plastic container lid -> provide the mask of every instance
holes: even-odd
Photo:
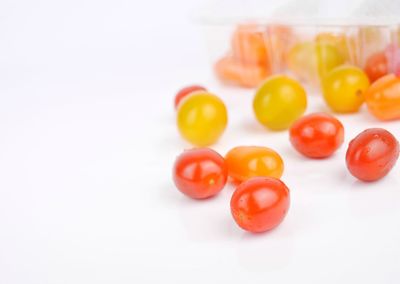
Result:
[[[234,24],[240,22],[250,22],[298,25],[326,25],[345,26],[362,25],[381,26],[396,25],[400,24],[400,3],[396,0],[320,0],[303,0],[300,2],[297,0],[283,0],[279,1],[267,0],[214,0],[209,2],[200,10],[200,14],[197,18],[201,23],[214,25],[223,24]]]

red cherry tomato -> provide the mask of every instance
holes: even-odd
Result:
[[[378,128],[372,128],[366,130],[361,133],[350,142],[346,155],[346,160],[347,166],[351,174],[362,181],[375,181],[387,175],[395,164],[399,156],[399,144],[395,137],[391,133],[384,129]]]
[[[173,171],[173,177],[176,187],[184,194],[195,199],[204,199],[215,195],[221,191],[225,185],[227,180],[228,170],[223,157],[211,149],[205,148],[200,148],[198,149],[188,150],[182,153],[176,160]]]
[[[325,158],[332,155],[342,144],[344,139],[344,128],[340,121],[331,115],[322,113],[317,113],[305,116],[296,121],[292,126],[290,130],[290,141],[294,148],[305,156],[312,158]]]
[[[367,60],[366,65],[364,69],[371,82],[371,83],[384,76],[389,73],[388,59],[386,54],[387,53],[383,51],[374,54],[370,56]]]
[[[191,85],[193,86],[188,86],[182,89],[176,94],[174,102],[175,109],[177,109],[177,108],[182,100],[183,99],[190,94],[197,91],[207,91],[206,88],[203,87],[198,85]]]
[[[290,202],[290,196],[289,189],[281,180],[270,177],[256,177],[240,184],[232,196],[230,204],[233,217],[237,224],[244,230],[256,233],[267,231],[272,229],[279,225],[283,220],[289,208]]]

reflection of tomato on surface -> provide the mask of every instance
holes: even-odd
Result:
[[[399,78],[393,74],[389,74],[379,79],[375,82],[370,87],[365,94],[366,103],[370,112],[376,117],[381,120],[389,120],[400,119],[400,78]]]
[[[246,65],[240,62],[236,61],[233,57],[228,56],[224,57],[217,61],[214,67],[217,75],[220,80],[224,82],[233,84],[237,84],[244,87],[256,87],[270,75],[270,70],[264,65]]]

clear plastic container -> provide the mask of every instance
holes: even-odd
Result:
[[[252,1],[246,2],[236,1],[224,3],[230,7],[224,10],[221,1],[218,7],[225,11],[224,15],[216,13],[215,9],[202,20],[209,44],[211,57],[215,73],[222,82],[245,87],[256,87],[269,76],[276,74],[289,74],[311,87],[319,87],[324,77],[334,68],[346,64],[354,65],[364,70],[372,81],[388,73],[395,73],[400,76],[400,16],[400,4],[396,3],[394,7],[389,6],[392,1],[385,3],[370,1],[365,1],[361,4],[356,1],[346,1],[346,7],[351,9],[332,10],[335,5],[327,5],[328,1],[317,1],[307,0],[302,3],[301,10],[296,2],[285,3],[269,12],[262,12],[262,7],[266,7],[266,1]]]

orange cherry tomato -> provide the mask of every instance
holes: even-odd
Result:
[[[399,156],[399,143],[393,135],[385,129],[377,128],[372,128],[364,131],[350,142],[346,155],[346,160],[347,166],[351,174],[362,181],[375,181],[387,175],[393,167],[397,161]]]
[[[198,85],[190,85],[192,86],[188,86],[182,89],[176,94],[174,102],[175,109],[177,109],[178,106],[182,100],[183,99],[190,94],[197,91],[207,91],[206,88],[203,87]]]
[[[284,164],[282,159],[278,153],[273,150],[266,147],[254,146],[240,146],[232,149],[228,152],[225,158],[229,172],[229,176],[238,182],[242,182],[252,177],[263,176],[279,178],[282,176],[284,168]]]
[[[227,83],[239,85],[245,87],[256,87],[262,82],[269,76],[270,72],[267,65],[248,64],[244,64],[236,60],[232,57],[228,56],[217,61],[215,65],[215,71],[217,75],[220,80]]]
[[[290,203],[290,193],[288,187],[281,181],[279,179],[262,177],[257,177],[240,184],[232,196],[230,204],[232,216],[237,224],[243,229],[250,232],[257,233],[264,232],[273,229],[281,223],[285,217],[289,209]]]
[[[331,115],[323,113],[315,113],[302,117],[294,123],[290,129],[290,141],[294,148],[305,156],[312,158],[325,158],[331,156],[342,144],[344,140],[344,128],[341,122]]]
[[[188,150],[182,153],[176,160],[173,171],[173,177],[175,185],[181,192],[190,197],[196,199],[204,199],[215,195],[221,191],[225,185],[227,180],[228,169],[223,157],[213,150],[206,148],[200,148],[198,149]]]
[[[381,120],[389,120],[400,119],[400,78],[395,76],[394,74],[389,74],[379,79],[371,85],[369,89],[365,92],[365,100],[367,104],[369,111],[376,117]]]
[[[245,24],[243,25],[239,25],[235,31],[232,37],[232,46],[233,58],[237,61],[243,64],[258,65],[267,63],[267,48],[264,37],[266,32],[264,28],[256,24]]]
[[[382,77],[388,74],[389,69],[388,64],[388,59],[386,53],[382,51],[383,52],[379,52],[372,55],[368,58],[364,69],[371,82],[373,82]]]

